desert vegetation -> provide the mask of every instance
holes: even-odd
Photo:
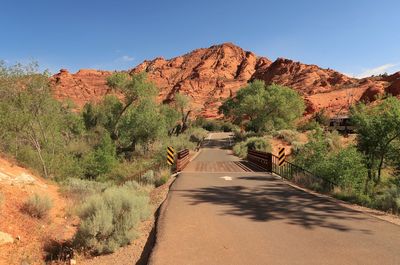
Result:
[[[355,137],[340,135],[337,131],[328,131],[329,117],[322,109],[306,120],[300,118],[304,111],[304,103],[297,93],[285,87],[275,85],[267,86],[261,81],[255,81],[239,91],[236,97],[226,100],[220,108],[220,112],[224,114],[226,121],[240,126],[241,130],[234,130],[237,143],[233,149],[238,156],[245,157],[248,149],[261,150],[271,152],[272,141],[278,141],[283,145],[289,146],[291,150],[291,155],[288,159],[296,165],[305,169],[313,174],[318,178],[322,178],[334,184],[328,189],[332,195],[344,200],[393,213],[400,213],[400,188],[399,159],[398,154],[400,147],[400,101],[392,96],[382,97],[376,104],[368,106],[361,102],[353,106],[350,110],[350,117],[355,130]],[[308,140],[301,142],[299,139],[302,134]]]
[[[79,210],[79,216],[81,219],[81,223],[75,238],[75,245],[92,252],[96,254],[111,253],[121,246],[129,244],[137,235],[136,227],[139,221],[142,221],[149,217],[150,213],[149,202],[149,198],[146,192],[141,190],[137,183],[126,182],[126,184],[118,187],[112,187],[108,188],[103,192],[99,194],[95,194],[87,198]]]
[[[73,242],[75,248],[95,255],[112,252],[121,246],[129,244],[137,235],[136,225],[150,216],[152,209],[148,194],[155,188],[167,183],[171,174],[171,168],[166,165],[166,146],[172,146],[178,151],[183,148],[196,149],[208,132],[199,126],[196,127],[190,119],[191,108],[190,101],[185,95],[177,94],[171,104],[162,104],[156,102],[157,88],[142,74],[129,75],[124,73],[115,73],[106,80],[113,93],[96,102],[89,102],[80,110],[69,101],[61,102],[53,98],[48,72],[39,72],[37,64],[8,66],[0,63],[0,150],[34,172],[58,184],[63,195],[73,203],[69,214],[79,217],[80,223]],[[44,218],[50,212],[52,201],[44,195],[34,194],[25,204],[21,210],[34,218]]]
[[[24,209],[25,212],[33,217],[39,218],[43,218],[47,216],[53,204],[51,200],[48,196],[44,195],[42,196],[38,194],[34,194],[25,202]]]

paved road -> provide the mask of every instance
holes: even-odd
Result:
[[[317,197],[291,187],[270,175],[259,172],[252,172],[227,150],[219,147],[227,145],[226,134],[213,134],[210,143],[176,180],[172,187],[168,198],[161,212],[158,229],[156,244],[150,259],[150,264],[171,265],[208,264],[241,264],[336,264],[400,264],[400,227],[353,210],[345,208],[328,200]]]

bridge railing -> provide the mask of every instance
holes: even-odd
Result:
[[[183,149],[177,153],[176,166],[176,171],[180,171],[184,169],[189,162],[189,149]]]
[[[287,161],[284,161],[283,164],[279,165],[279,158],[271,153],[263,152],[259,151],[249,150],[248,152],[247,159],[251,162],[262,168],[268,172],[274,173],[294,183],[299,186],[321,192],[330,192],[336,184],[325,178],[318,176],[303,168]]]

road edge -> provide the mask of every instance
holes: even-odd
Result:
[[[156,245],[157,239],[157,235],[160,217],[162,214],[164,210],[163,209],[165,203],[168,199],[170,193],[169,192],[171,187],[179,176],[180,172],[176,172],[169,177],[174,179],[169,183],[168,187],[168,191],[167,194],[154,213],[154,222],[153,227],[149,234],[142,252],[139,259],[135,264],[136,265],[145,265],[149,264],[153,251]]]
[[[374,218],[390,223],[397,226],[400,226],[400,217],[381,211],[374,209],[358,205],[359,204],[353,204],[349,202],[341,200],[326,194],[322,194],[315,191],[304,188],[297,185],[289,181],[274,173],[269,173],[286,184],[294,188],[302,191],[317,197],[325,199],[340,205],[340,206],[362,213]]]

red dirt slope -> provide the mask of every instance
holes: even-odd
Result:
[[[0,209],[0,231],[10,234],[14,239],[14,243],[10,243],[0,246],[0,264],[44,264],[45,253],[44,246],[53,240],[59,242],[70,238],[74,235],[76,227],[72,226],[72,222],[77,222],[66,217],[66,213],[67,203],[64,198],[59,195],[58,187],[36,176],[29,171],[12,163],[0,157],[0,192],[4,199]],[[53,201],[53,207],[50,211],[49,215],[43,219],[36,219],[23,212],[23,206],[26,200],[35,193],[42,195],[46,195]]]

